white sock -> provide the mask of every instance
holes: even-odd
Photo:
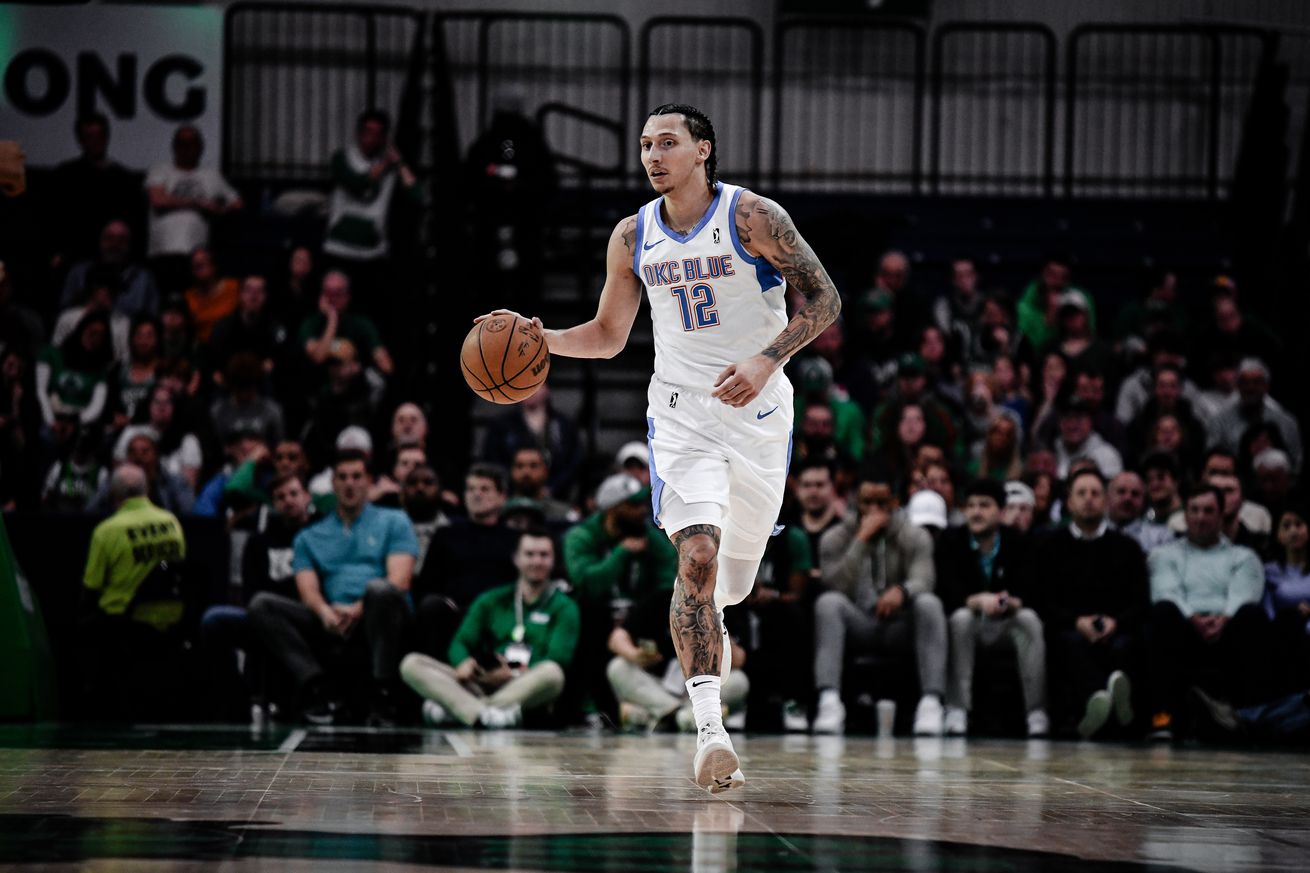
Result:
[[[840,693],[837,689],[831,688],[825,688],[820,693],[819,705],[823,705],[826,703],[841,703]]]
[[[721,678],[716,675],[698,675],[687,679],[685,684],[691,701],[698,730],[704,729],[708,725],[721,725],[722,716],[721,699]]]

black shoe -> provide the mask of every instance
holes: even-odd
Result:
[[[397,726],[397,711],[392,695],[385,690],[379,690],[374,694],[365,723],[367,727],[380,728],[392,728]]]
[[[328,691],[325,682],[316,679],[304,687],[301,696],[301,702],[299,708],[302,719],[309,724],[320,726],[329,726],[334,724],[337,718],[339,707]]]

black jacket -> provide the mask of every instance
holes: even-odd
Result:
[[[1111,529],[1095,540],[1076,539],[1066,526],[1045,539],[1037,557],[1041,578],[1040,607],[1045,625],[1050,632],[1072,629],[1078,617],[1086,615],[1105,615],[1113,617],[1121,632],[1137,632],[1142,628],[1150,606],[1149,574],[1145,557],[1136,541]]]
[[[947,615],[964,605],[967,598],[976,593],[1005,591],[1021,599],[1024,605],[1036,608],[1033,567],[1030,545],[1026,536],[1010,528],[1001,527],[998,532],[1001,542],[993,567],[992,578],[989,582],[984,576],[976,554],[970,544],[970,534],[967,527],[961,526],[948,529],[942,533],[936,545],[937,591]]]

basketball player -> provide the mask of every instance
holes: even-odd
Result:
[[[688,105],[666,104],[653,110],[640,137],[642,164],[658,197],[615,227],[608,244],[606,279],[594,319],[569,329],[545,330],[550,353],[567,357],[611,358],[624,348],[644,293],[651,306],[656,356],[648,397],[648,437],[654,516],[678,550],[679,562],[670,615],[671,631],[699,728],[693,771],[696,783],[714,793],[743,785],[738,759],[721,719],[720,686],[729,666],[722,610],[747,598],[783,500],[791,437],[792,389],[782,366],[837,318],[841,299],[826,272],[785,211],[776,202],[716,179],[716,135],[707,115]],[[788,320],[784,296],[789,285],[804,301]]]

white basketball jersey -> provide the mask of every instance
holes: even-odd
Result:
[[[765,349],[786,326],[785,279],[766,259],[750,257],[737,236],[734,214],[744,189],[717,182],[715,197],[703,217],[686,235],[667,228],[661,214],[661,197],[647,204],[638,212],[633,269],[646,290],[652,312],[656,378],[672,385],[710,391],[723,369]],[[773,378],[783,376],[780,368]]]

